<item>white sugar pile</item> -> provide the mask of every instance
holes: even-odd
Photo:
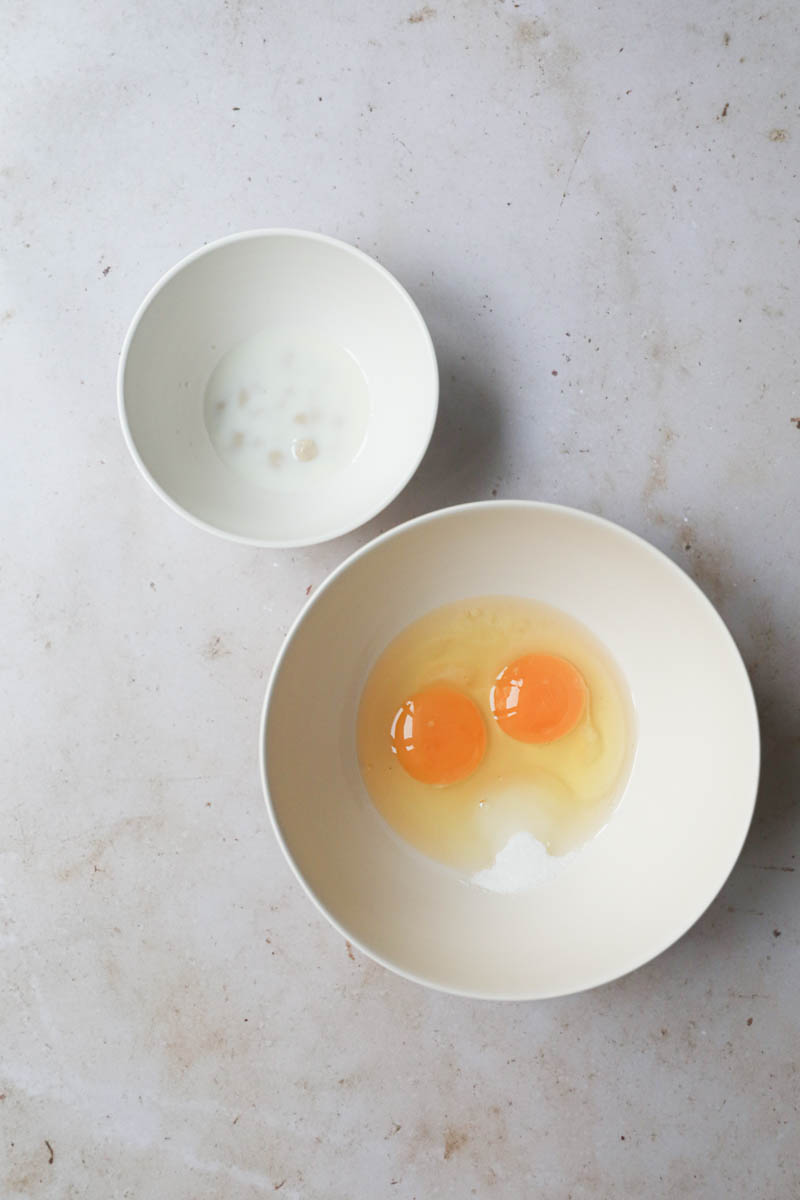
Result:
[[[527,832],[518,832],[510,837],[504,848],[496,856],[494,865],[479,872],[472,876],[471,882],[487,890],[506,894],[527,891],[551,880],[562,871],[567,864],[575,858],[577,850],[561,856],[551,856],[543,844]]]

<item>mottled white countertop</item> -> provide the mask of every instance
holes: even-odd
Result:
[[[0,1197],[4,1200],[243,1200],[280,1193],[281,1200],[694,1197],[788,1200],[800,1194],[798,1142],[800,775],[798,596],[800,458],[797,279],[800,266],[800,31],[795,3],[656,4],[449,0],[415,3],[89,3],[13,2],[4,11],[2,91],[3,617],[3,828],[0,909]],[[354,547],[411,514],[491,495],[552,499],[598,512],[650,538],[690,573],[722,611],[751,669],[764,725],[764,774],[754,828],[727,886],[692,932],[655,962],[615,984],[567,1000],[506,1006],[452,999],[402,981],[351,951],[310,905],[286,867],[267,821],[257,773],[257,719],[272,658],[307,592]],[[135,472],[118,429],[114,395],[117,353],[132,312],[151,283],[184,252],[230,231],[274,224],[320,229],[364,247],[405,282],[429,323],[440,357],[443,405],[433,445],[413,484],[377,521],[339,542],[292,553],[254,551],[211,538],[170,513]]]

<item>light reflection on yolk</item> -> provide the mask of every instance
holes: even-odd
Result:
[[[417,781],[440,786],[455,783],[469,776],[480,764],[486,748],[486,731],[482,717],[475,703],[465,695],[449,687],[435,686],[414,694],[405,700],[394,716],[390,731],[392,749],[403,769]]]
[[[557,656],[545,654],[528,654],[516,660],[501,671],[490,694],[490,703],[493,715],[502,730],[516,740],[531,743],[551,742],[569,733],[579,721],[586,705],[587,687],[582,675],[570,662]]]

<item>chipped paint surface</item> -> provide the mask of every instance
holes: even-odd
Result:
[[[797,261],[800,246],[796,5],[671,5],[667,21],[650,6],[509,0],[285,6],[242,0],[125,8],[73,0],[63,5],[10,3],[2,89],[7,117],[0,170],[0,341],[4,354],[3,707],[0,876],[0,1195],[5,1200],[208,1200],[478,1197],[742,1196],[758,1200],[797,1196],[800,796],[798,480],[800,476]],[[724,615],[750,666],[764,727],[764,770],[759,810],[741,862],[713,907],[675,948],[632,976],[589,995],[533,1005],[492,1006],[433,995],[387,974],[328,928],[295,884],[268,827],[255,766],[254,732],[270,662],[306,596],[350,550],[399,520],[445,504],[497,495],[549,499],[597,511],[649,538],[688,571]],[[212,237],[272,222],[325,230],[376,254],[408,287],[432,328],[442,372],[441,421],[415,482],[374,523],[334,544],[275,556],[213,540],[167,511],[136,476],[117,429],[113,376],[124,329],[143,293],[176,259]]]

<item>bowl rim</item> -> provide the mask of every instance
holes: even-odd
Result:
[[[337,238],[315,231],[284,227],[269,227],[246,230],[221,237],[198,248],[182,258],[165,272],[148,291],[138,306],[128,328],[121,347],[117,371],[117,403],[119,419],[125,443],[139,471],[156,494],[175,512],[198,528],[229,541],[245,545],[274,549],[291,549],[320,544],[344,535],[365,524],[385,509],[406,487],[420,466],[432,438],[438,414],[439,400],[439,373],[436,352],[430,332],[418,306],[404,286],[382,263],[356,246]],[[418,450],[410,468],[394,489],[381,500],[377,507],[371,506],[357,520],[316,535],[300,539],[266,539],[229,532],[197,516],[177,502],[152,475],[139,452],[130,429],[126,408],[124,380],[130,349],[144,314],[160,291],[185,268],[200,258],[238,241],[272,237],[289,237],[323,243],[345,251],[374,269],[388,282],[411,309],[426,347],[432,374],[432,399],[427,427],[421,431]]]
[[[268,680],[259,727],[259,763],[263,794],[273,831],[291,869],[305,892],[317,909],[344,938],[369,958],[400,977],[442,993],[477,1000],[512,1002],[553,999],[582,993],[620,979],[657,958],[684,936],[704,914],[722,890],[738,860],[751,827],[760,778],[761,744],[758,713],[751,680],[739,648],[721,615],[696,582],[666,554],[644,538],[614,521],[574,507],[543,501],[507,499],[493,499],[454,505],[428,512],[394,527],[372,539],[354,551],[333,570],[303,605],[284,637]],[[645,955],[633,955],[627,964],[610,972],[598,972],[582,986],[565,991],[559,989],[507,994],[448,986],[408,970],[370,949],[344,927],[315,894],[311,885],[304,877],[283,835],[269,789],[266,762],[266,735],[270,705],[282,664],[292,641],[307,615],[344,572],[379,546],[387,543],[415,527],[435,522],[453,514],[491,508],[513,511],[550,511],[569,515],[601,527],[609,528],[667,566],[694,592],[696,598],[716,619],[721,633],[741,665],[745,687],[743,697],[749,701],[753,732],[752,759],[752,798],[736,851],[695,915],[687,922],[681,921],[665,940]]]

